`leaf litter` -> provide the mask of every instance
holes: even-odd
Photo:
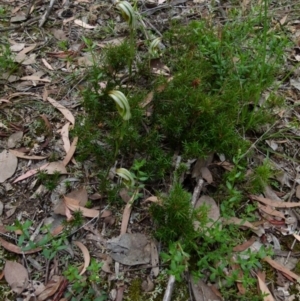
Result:
[[[9,211],[8,202],[14,203],[14,198],[22,199],[17,206],[18,215],[13,212],[13,218],[31,216],[36,223],[40,218],[38,210],[50,214],[66,215],[71,220],[74,213],[80,211],[84,217],[103,222],[103,233],[107,224],[110,234],[103,237],[98,232],[94,232],[94,241],[101,241],[110,255],[104,260],[103,271],[108,274],[117,275],[115,269],[111,268],[113,261],[129,266],[142,265],[146,264],[154,277],[158,277],[160,273],[157,244],[149,236],[151,226],[146,224],[146,230],[139,226],[136,204],[128,200],[122,211],[108,207],[102,203],[95,203],[91,196],[98,193],[93,185],[83,181],[93,191],[78,188],[77,182],[69,181],[71,193],[52,194],[54,199],[59,197],[64,210],[57,212],[50,206],[41,207],[39,198],[29,201],[23,191],[26,184],[30,192],[35,186],[34,176],[42,170],[51,176],[58,172],[66,179],[75,171],[85,174],[87,182],[92,176],[90,165],[84,166],[81,170],[74,159],[77,141],[83,137],[75,137],[70,143],[69,136],[70,125],[75,125],[77,111],[60,103],[63,98],[69,99],[79,97],[71,91],[64,92],[61,85],[65,77],[56,73],[59,78],[58,83],[49,71],[63,70],[64,74],[70,74],[75,70],[80,71],[85,65],[76,66],[76,63],[62,60],[77,56],[84,60],[84,55],[77,50],[66,49],[62,51],[50,46],[40,60],[41,50],[44,44],[32,43],[32,39],[28,39],[19,32],[10,36],[10,48],[15,54],[13,61],[19,63],[23,68],[18,77],[7,77],[9,83],[17,82],[18,86],[7,85],[1,97],[0,106],[7,104],[12,107],[3,107],[10,116],[16,117],[16,104],[21,101],[26,105],[32,98],[47,101],[60,113],[49,110],[46,117],[54,131],[60,131],[60,138],[54,135],[54,139],[61,140],[61,147],[50,144],[49,149],[43,148],[42,142],[38,142],[36,136],[27,141],[28,136],[25,131],[11,131],[6,123],[1,126],[6,134],[4,140],[5,145],[1,144],[0,165],[0,182],[8,193],[4,205],[4,213]],[[223,225],[234,224],[243,229],[250,229],[256,236],[233,248],[235,252],[242,252],[253,246],[255,238],[263,241],[269,228],[282,234],[282,229],[288,225],[290,216],[283,209],[300,207],[293,197],[284,200],[275,193],[285,192],[271,190],[263,196],[249,195],[250,201],[257,201],[257,221],[264,223],[258,224],[235,217],[222,221]],[[12,290],[19,294],[27,288],[30,270],[19,262],[6,260],[4,271],[5,279]],[[225,160],[221,161],[214,160],[214,154],[210,154],[204,163],[199,158],[191,171],[193,178],[203,177],[206,188],[215,185],[217,177],[212,171],[210,164],[214,163],[229,171],[233,169],[233,165]],[[63,276],[53,274],[46,285],[39,291],[35,288],[39,300],[44,300],[65,289],[67,285],[66,280]],[[216,288],[202,281],[195,283],[191,281],[192,289],[195,300],[205,300],[210,297],[216,300],[223,300]],[[220,219],[219,204],[211,197],[205,194],[205,188],[195,207],[205,203],[209,208],[210,226]],[[93,19],[80,20],[72,17],[64,20],[64,24],[69,24],[71,30],[79,35],[78,28],[92,32],[99,26]],[[85,245],[85,237],[73,242],[82,252],[83,259],[80,273],[84,274],[90,263],[90,250]],[[290,280],[298,280],[300,276],[266,256],[263,260]],[[18,246],[1,238],[2,247],[10,252],[26,256],[40,252],[41,248],[24,251]],[[281,185],[286,189],[295,179],[291,177],[292,171],[287,161],[281,163]],[[270,301],[274,299],[264,276],[258,270],[257,275],[260,291],[267,294],[263,301]],[[151,60],[152,73],[170,77],[171,70],[160,61]],[[21,110],[19,114],[26,125],[36,120],[35,109]],[[148,195],[144,196],[141,212],[147,216],[148,202],[162,204],[162,200],[156,196]],[[12,11],[11,23],[23,22],[26,28],[27,18],[19,13],[21,6]],[[298,26],[289,22],[288,15],[284,14],[279,19],[280,26],[288,26],[293,33],[299,31]],[[150,277],[150,272],[144,279],[144,291],[149,292],[155,289],[156,283]],[[56,29],[53,36],[58,40],[69,39],[70,44],[75,44],[64,30]],[[96,41],[98,46],[103,48],[112,43],[120,43],[124,37],[110,38],[105,41]],[[151,90],[140,104],[141,107],[152,106],[154,94]],[[124,286],[116,282],[116,300],[123,301]],[[270,139],[265,141],[273,151],[278,151],[282,142]],[[299,91],[299,76],[289,79],[290,86]],[[120,216],[110,225],[103,220],[116,214]],[[49,161],[50,150],[59,155],[59,160]],[[30,155],[18,150],[19,144],[23,147],[29,147]],[[59,235],[64,226],[60,225],[52,235]],[[247,10],[250,1],[242,1],[243,10]],[[13,219],[2,219],[5,225],[13,224]],[[297,241],[300,237],[295,231],[290,232]],[[41,165],[35,166],[32,160],[42,160]],[[92,202],[92,208],[85,207],[90,198]],[[44,87],[51,96],[43,97]],[[281,126],[290,129],[289,120]],[[296,185],[296,196],[299,200],[299,185]],[[295,99],[296,91],[289,91],[291,97]],[[100,248],[99,245],[91,251],[93,255]],[[293,156],[294,149],[291,145],[289,150]],[[295,50],[294,59],[300,61]],[[34,151],[33,144],[38,144],[38,148]],[[105,9],[109,9],[110,4],[104,4]],[[163,5],[164,1],[158,1],[158,5]],[[204,1],[193,1],[198,4]],[[152,111],[145,113],[151,116]],[[182,11],[187,8],[183,4]],[[259,221],[259,216],[265,217]],[[258,248],[251,251],[258,252]],[[8,152],[5,147],[11,148]],[[44,197],[48,198],[49,192]],[[32,10],[37,9],[33,5]],[[23,86],[20,81],[24,81]]]

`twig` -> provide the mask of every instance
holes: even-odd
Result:
[[[172,294],[174,289],[175,281],[175,276],[173,275],[172,274],[169,278],[167,286],[163,299],[163,301],[171,301]]]
[[[204,181],[201,177],[200,177],[197,183],[197,185],[194,190],[191,203],[192,207],[194,208],[197,201],[199,197],[201,191],[203,187]]]
[[[26,18],[28,18],[30,14],[31,9],[35,3],[36,1],[37,0],[32,0],[29,5],[28,8],[27,12],[26,13]]]
[[[39,18],[40,17],[36,17],[34,18],[33,18],[19,25],[15,26],[8,27],[4,28],[0,28],[0,32],[3,32],[13,30],[25,28],[26,26],[34,24]]]
[[[56,0],[51,0],[49,5],[45,13],[42,17],[39,23],[39,27],[42,27],[47,20],[49,15]]]

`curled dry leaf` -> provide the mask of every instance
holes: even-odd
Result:
[[[67,153],[70,149],[69,131],[69,129],[70,124],[68,121],[62,128],[60,133],[63,141],[63,145],[64,149],[66,152]]]
[[[0,240],[1,246],[7,250],[17,254],[32,254],[41,251],[41,248],[37,248],[27,251],[22,251],[21,248],[13,244],[8,242],[2,238],[0,236]]]
[[[157,196],[152,196],[150,197],[149,197],[142,201],[142,203],[151,202],[159,204],[157,205],[162,205],[162,200],[156,197]]]
[[[64,198],[65,206],[72,211],[76,211],[80,210],[85,217],[94,218],[99,216],[99,210],[93,209],[89,209],[78,205],[78,201],[67,197],[65,196]]]
[[[87,267],[89,266],[90,262],[90,255],[88,250],[86,246],[80,242],[78,241],[73,241],[74,244],[82,251],[84,259],[84,264],[83,268],[80,273],[80,275],[83,275],[85,272]]]
[[[78,140],[78,137],[75,137],[73,141],[67,154],[62,163],[63,163],[64,166],[66,166],[72,158],[75,152]]]
[[[18,161],[17,157],[13,154],[5,150],[0,153],[0,183],[2,183],[12,176],[13,176],[17,167]]]
[[[7,260],[5,264],[4,271],[5,278],[7,282],[11,288],[15,293],[19,294],[27,287],[28,281],[28,273],[25,267],[22,265],[16,262]]]
[[[44,290],[40,295],[39,293],[37,300],[39,301],[43,301],[48,299],[56,293],[59,288],[61,284],[64,280],[64,276],[54,275],[51,279],[47,284]]]

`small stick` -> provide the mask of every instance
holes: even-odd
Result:
[[[49,5],[45,13],[42,17],[39,23],[39,27],[42,27],[47,20],[49,15],[56,0],[51,0]]]
[[[197,183],[197,185],[194,190],[191,203],[192,207],[194,208],[197,201],[199,197],[201,191],[203,187],[204,181],[201,177],[200,177]]]
[[[163,301],[171,301],[172,294],[174,289],[175,281],[175,277],[174,275],[170,275],[167,286],[163,299]]]

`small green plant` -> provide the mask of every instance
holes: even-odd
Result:
[[[190,255],[184,251],[184,249],[179,242],[176,242],[169,245],[168,253],[161,253],[162,258],[164,262],[170,262],[169,269],[168,273],[174,276],[177,281],[181,281],[182,279],[182,274],[188,270]]]
[[[55,171],[53,174],[49,174],[45,171],[43,170],[39,170],[37,176],[38,180],[50,191],[53,191],[58,186],[60,179],[61,174],[60,173],[59,171]]]
[[[78,300],[78,296],[84,293],[84,300],[90,300],[103,301],[107,300],[107,296],[101,289],[101,284],[103,281],[99,275],[100,270],[101,272],[102,263],[97,262],[95,259],[92,259],[90,265],[87,269],[87,276],[80,275],[79,271],[77,267],[70,264],[67,269],[64,273],[64,275],[67,279],[72,285],[70,292],[66,293],[66,297],[69,298],[73,301]],[[97,289],[92,288],[94,284]]]
[[[68,41],[66,40],[62,40],[57,42],[57,46],[60,50],[65,51],[69,50],[68,49]]]
[[[252,193],[259,193],[263,191],[265,187],[271,183],[271,178],[274,177],[275,173],[269,161],[267,159],[265,160],[264,160],[263,164],[256,167],[253,171],[252,175],[250,175],[249,184],[250,188],[249,188]]]
[[[1,73],[3,73],[7,75],[7,78],[18,69],[18,64],[14,62],[13,57],[13,55],[9,47],[9,46],[10,45],[5,43],[0,46],[0,69]]]
[[[202,226],[207,222],[206,214],[208,209],[200,207],[196,212],[191,206],[191,195],[183,189],[181,185],[175,182],[168,196],[159,196],[162,200],[162,204],[160,205],[155,204],[151,206],[150,211],[155,223],[157,223],[157,228],[155,231],[155,235],[158,239],[167,244],[174,242],[180,239],[183,245],[189,249],[194,240],[198,235],[194,228],[194,221],[199,221]]]

